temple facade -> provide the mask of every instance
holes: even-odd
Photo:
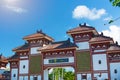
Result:
[[[86,25],[86,23],[85,22],[82,26],[81,24],[75,28],[68,30],[67,33],[71,37],[73,41],[72,41],[69,39],[62,41],[55,42],[53,38],[44,33],[40,30],[35,33],[24,37],[25,42],[26,43],[21,46],[15,48],[12,50],[16,53],[13,55],[8,59],[10,64],[11,78],[11,80],[49,80],[48,73],[49,75],[49,70],[50,68],[59,67],[73,67],[75,72],[75,80],[120,80],[120,47],[117,42],[114,42],[112,38],[108,37],[103,35],[103,33],[99,34],[94,27]]]
[[[10,71],[8,70],[6,70],[6,65],[7,67],[8,61],[6,57],[4,57],[1,53],[0,55],[0,80],[10,80]]]

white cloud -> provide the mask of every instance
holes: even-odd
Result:
[[[108,30],[105,30],[101,31],[105,34],[104,35],[112,37],[114,40],[114,41],[118,41],[119,45],[120,43],[120,26],[115,25],[111,25]]]
[[[27,12],[27,10],[23,8],[19,5],[21,1],[22,0],[4,0],[2,1],[0,0],[0,7],[4,8],[2,9],[7,9],[11,11],[19,14]]]
[[[24,13],[28,11],[24,9],[19,7],[6,5],[5,7],[10,10],[17,13]]]
[[[111,16],[104,18],[104,21],[108,21],[112,20],[113,17]]]
[[[81,6],[77,6],[72,13],[73,13],[73,18],[78,19],[84,18],[88,19],[93,20],[101,18],[102,15],[106,14],[106,10],[104,9],[99,9],[97,10],[96,8],[90,9],[86,6],[84,5],[79,5]]]

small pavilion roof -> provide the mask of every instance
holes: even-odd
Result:
[[[113,39],[110,37],[104,36],[102,32],[101,34],[95,35],[93,35],[95,36],[91,38],[89,42],[92,43],[96,43],[96,42],[100,43],[101,41],[104,42],[102,41],[111,42],[113,43]]]
[[[36,33],[29,35],[28,35],[22,38],[25,40],[26,40],[39,39],[44,38],[50,41],[54,41],[55,40],[51,37],[42,32],[42,30],[38,31]]]
[[[17,51],[28,50],[30,46],[30,44],[26,43],[24,45],[14,48],[13,51]]]
[[[66,32],[71,35],[72,34],[80,33],[89,32],[93,32],[94,34],[98,34],[98,33],[94,27],[86,25],[86,23],[84,23],[84,25],[79,24],[79,26],[75,28],[71,29],[68,31]]]
[[[70,39],[68,39],[68,40],[56,42],[52,42],[52,43],[41,48],[38,50],[45,51],[53,50],[60,49],[71,48],[75,47],[74,48],[76,47],[77,49],[77,45],[74,43],[70,42]]]
[[[16,60],[18,60],[19,57],[18,54],[15,53],[15,54],[8,58],[9,61]]]
[[[119,46],[117,42],[115,43],[110,45],[110,46],[107,50],[108,53],[119,52],[120,52],[120,44]]]
[[[0,62],[4,62],[7,63],[8,62],[6,57],[4,57],[1,53],[0,55]]]

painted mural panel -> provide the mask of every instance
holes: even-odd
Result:
[[[40,74],[42,66],[42,62],[41,59],[42,59],[41,55],[37,55],[35,56],[30,56],[30,74],[38,74],[39,73]]]
[[[88,51],[84,52],[78,52],[76,53],[77,61],[77,68],[78,72],[85,71],[89,71],[91,67],[90,56],[90,52]]]

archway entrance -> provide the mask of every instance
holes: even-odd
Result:
[[[75,80],[75,71],[73,67],[72,67],[66,66],[68,67],[54,67],[48,68],[44,70],[44,79],[47,80]]]

